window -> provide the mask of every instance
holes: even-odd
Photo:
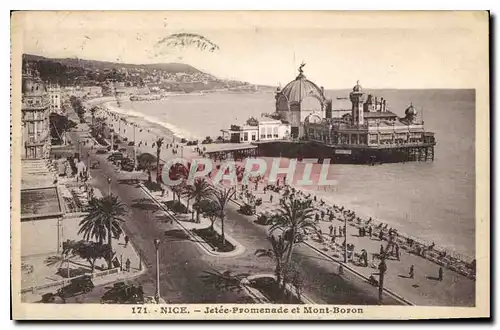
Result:
[[[278,136],[278,127],[273,127],[273,136],[274,138],[278,138],[279,134]]]
[[[248,132],[244,132],[243,136],[243,140],[246,141],[248,141]]]
[[[266,134],[267,138],[272,138],[272,129],[271,127],[267,127],[267,136]]]
[[[251,140],[254,141],[256,140],[256,133],[252,133],[252,135]]]

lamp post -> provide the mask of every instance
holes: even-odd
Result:
[[[134,171],[137,171],[137,150],[136,145],[137,147],[136,136],[136,125],[132,123],[133,129],[133,140],[134,144],[133,148],[134,160]]]
[[[159,304],[160,295],[159,272],[159,250],[160,240],[158,239],[154,239],[154,243],[156,250],[156,288],[155,299],[157,304]]]
[[[346,265],[348,261],[347,244],[347,216],[346,218],[344,214],[344,229],[345,227],[344,236],[344,263],[346,263]]]
[[[381,255],[381,261],[378,267],[379,271],[379,295],[378,299],[379,301],[379,305],[382,305],[383,299],[383,289],[385,272],[387,271],[387,266],[385,262],[385,253]]]
[[[112,195],[111,194],[111,183],[112,181],[110,177],[107,178],[108,188],[108,196]]]

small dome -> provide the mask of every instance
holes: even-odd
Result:
[[[405,111],[405,115],[408,116],[415,116],[417,115],[417,111],[416,110],[411,103],[410,105]]]
[[[305,123],[308,123],[317,124],[322,122],[322,118],[316,114],[309,114],[304,120]]]
[[[362,87],[359,83],[359,82],[358,80],[356,84],[353,88],[353,92],[362,93],[363,91]]]
[[[23,75],[22,80],[22,93],[28,95],[42,95],[46,93],[46,89],[45,85],[41,79],[26,75]]]

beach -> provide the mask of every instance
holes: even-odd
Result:
[[[388,98],[394,112],[400,114],[396,109],[402,109],[408,100],[418,98],[425,107],[426,126],[437,133],[436,162],[396,164],[384,164],[379,166],[331,165],[332,175],[337,182],[335,186],[305,187],[329,203],[345,206],[364,218],[372,217],[400,231],[467,256],[474,256],[475,247],[474,196],[475,190],[473,117],[474,94],[469,92],[455,93],[449,91],[426,92],[418,91],[396,98]],[[274,97],[270,93],[241,94],[214,94],[176,97],[161,101],[131,102],[120,100],[120,108],[113,98],[90,100],[89,104],[100,104],[110,111],[128,117],[128,121],[135,123],[143,129],[136,129],[136,141],[144,141],[137,153],[148,152],[155,155],[157,150],[152,145],[159,135],[165,137],[165,143],[178,143],[182,138],[202,140],[207,135],[215,137],[221,128],[227,128],[230,123],[240,123],[252,116],[258,117],[262,112],[272,112]],[[121,135],[133,141],[133,128],[110,117],[109,119],[115,130],[121,129]],[[171,151],[162,151],[163,158],[171,157]],[[185,157],[195,147],[184,147]],[[305,164],[298,164],[297,170],[300,174]],[[390,95],[400,95],[395,91],[385,91]]]

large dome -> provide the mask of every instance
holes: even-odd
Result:
[[[22,93],[28,95],[42,95],[46,92],[46,88],[45,85],[41,79],[32,77],[32,76],[27,75],[23,75],[22,80]]]
[[[322,101],[325,99],[321,90],[317,85],[307,79],[301,73],[297,78],[286,85],[281,92],[287,98],[288,102],[296,102],[300,103],[305,97],[315,97]]]

